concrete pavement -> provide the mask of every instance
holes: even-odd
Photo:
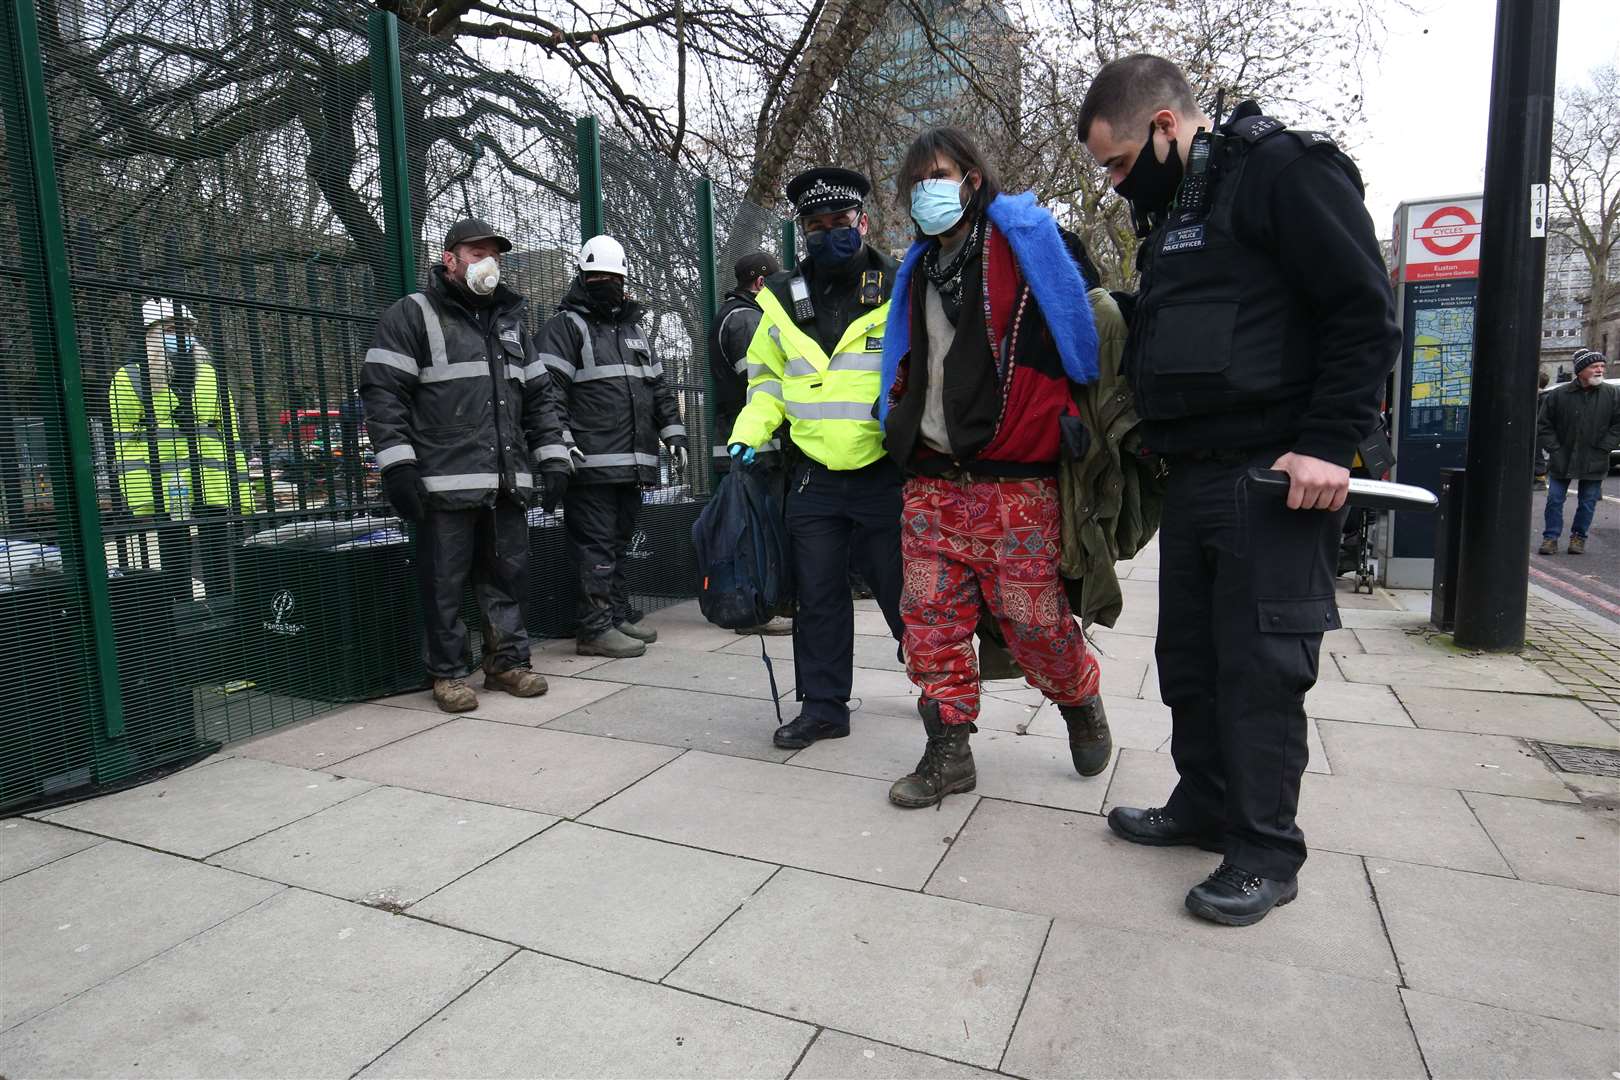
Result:
[[[1099,815],[1114,804],[1161,802],[1174,778],[1152,650],[1157,569],[1153,550],[1129,565],[1120,627],[1095,633],[1119,752],[1105,775],[1084,781],[1070,767],[1060,718],[1025,686],[993,683],[975,744],[980,787],[928,811],[896,811],[884,794],[922,749],[914,697],[870,604],[857,614],[860,708],[851,737],[790,754],[770,745],[774,715],[756,643],[705,625],[692,603],[650,615],[662,638],[639,660],[580,659],[558,642],[535,654],[553,689],[536,702],[487,693],[476,713],[445,718],[424,693],[358,706],[264,736],[148,786],[0,825],[0,1076],[761,1076],[778,1077],[1161,1076],[1612,1076],[1620,1064],[1620,778],[1553,768],[1604,764],[1592,750],[1620,750],[1618,727],[1552,663],[1463,654],[1425,632],[1426,594],[1341,595],[1345,629],[1328,636],[1319,687],[1308,697],[1312,757],[1300,817],[1312,849],[1297,902],[1250,929],[1219,928],[1188,916],[1181,897],[1219,858],[1191,849],[1140,849],[1114,839]]]

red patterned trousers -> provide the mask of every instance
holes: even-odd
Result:
[[[971,723],[980,711],[980,691],[974,633],[982,607],[998,621],[1010,651],[1031,684],[1058,705],[1073,705],[1098,692],[1100,670],[1072,613],[1058,577],[1060,535],[1057,487],[1054,479],[960,481],[917,477],[906,481],[901,531],[904,578],[901,608],[908,675],[925,696],[940,703],[944,723]]]

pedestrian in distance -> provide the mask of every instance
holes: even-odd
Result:
[[[530,647],[521,608],[529,570],[527,508],[539,489],[553,506],[567,485],[571,465],[549,389],[549,377],[526,326],[527,300],[501,281],[501,258],[513,245],[485,221],[471,218],[456,223],[445,236],[440,264],[433,268],[427,287],[396,302],[382,314],[362,368],[361,389],[366,424],[388,501],[414,528],[425,638],[424,658],[438,708],[455,714],[477,708],[477,694],[465,681],[471,669],[469,640],[459,611],[470,572],[484,620],[483,688],[531,698],[547,692],[547,680],[529,667]]]
[[[797,175],[785,188],[808,253],[797,269],[770,275],[756,298],[763,312],[747,353],[748,399],[727,439],[729,453],[749,462],[787,420],[798,460],[789,476],[786,521],[797,599],[793,644],[800,715],[777,729],[772,740],[780,748],[799,749],[821,739],[847,737],[853,676],[853,609],[849,570],[856,569],[870,587],[896,640],[904,632],[899,611],[901,473],[886,455],[876,409],[880,393],[882,350],[896,263],[865,243],[870,224],[863,207],[872,187],[865,175],[839,167],[818,167]]]
[[[1400,346],[1393,297],[1356,168],[1325,133],[1291,130],[1246,100],[1220,125],[1206,115],[1176,65],[1152,55],[1132,55],[1103,65],[1081,105],[1078,133],[1130,209],[1142,244],[1126,362],[1146,445],[1169,460],[1170,473],[1160,534],[1160,613],[1155,651],[1162,699],[1173,711],[1172,755],[1180,778],[1164,807],[1113,809],[1107,820],[1115,833],[1134,844],[1198,846],[1225,853],[1221,865],[1184,898],[1193,915],[1228,925],[1250,925],[1296,897],[1307,846],[1295,818],[1307,756],[1305,696],[1316,680],[1322,634],[1340,626],[1333,583],[1351,463],[1377,431],[1380,393]],[[1263,494],[1246,481],[1252,468],[1282,470],[1290,478],[1286,500]]]
[[[1583,554],[1606,474],[1610,470],[1613,453],[1620,445],[1620,385],[1605,382],[1606,364],[1602,354],[1583,347],[1572,358],[1575,379],[1545,393],[1539,407],[1537,453],[1547,455],[1547,487],[1541,555],[1555,555],[1564,524],[1564,508],[1571,483],[1578,483],[1578,498],[1566,553]]]
[[[887,452],[906,473],[902,522],[904,652],[909,677],[918,686],[926,743],[918,767],[891,787],[890,802],[908,808],[932,806],[948,794],[973,790],[977,774],[969,743],[980,709],[980,673],[973,636],[982,616],[993,620],[1027,680],[1055,705],[1067,725],[1074,768],[1084,777],[1106,770],[1113,746],[1099,690],[1100,669],[1070,608],[1059,574],[1061,539],[1058,473],[1060,455],[1079,456],[1083,434],[1072,387],[1097,379],[1098,339],[1081,264],[1088,261],[1077,237],[1063,232],[1030,193],[1014,197],[1001,193],[995,172],[966,132],[946,127],[927,130],[910,145],[898,173],[897,194],[916,227],[917,239],[900,265],[885,340],[883,411]]]
[[[655,486],[660,480],[659,442],[667,446],[678,467],[687,465],[688,442],[674,392],[641,324],[647,309],[627,294],[628,267],[622,244],[606,234],[588,240],[579,251],[576,276],[554,315],[539,332],[539,350],[558,390],[554,398],[567,450],[577,466],[563,501],[565,531],[578,585],[576,653],[619,658],[640,656],[657,638],[657,630],[640,625],[642,615],[630,606],[624,570],[641,504],[641,488]]]

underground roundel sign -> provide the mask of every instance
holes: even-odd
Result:
[[[1407,210],[1408,236],[1405,280],[1416,281],[1474,277],[1478,274],[1480,236],[1482,231],[1480,220],[1481,199],[1474,198],[1436,203],[1410,205]]]

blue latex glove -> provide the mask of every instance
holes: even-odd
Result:
[[[734,459],[740,459],[743,464],[751,464],[755,461],[756,452],[754,448],[745,446],[740,443],[733,443],[728,446],[728,453]]]

